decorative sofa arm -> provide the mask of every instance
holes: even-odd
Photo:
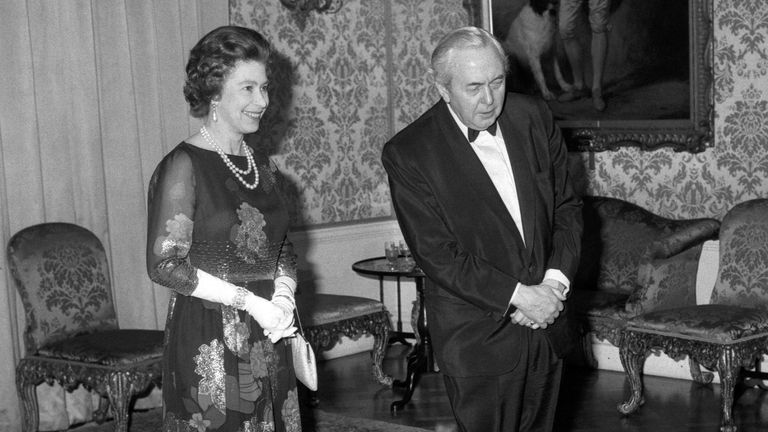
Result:
[[[693,246],[700,245],[705,241],[717,238],[720,226],[720,222],[714,219],[700,219],[691,225],[673,233],[661,239],[655,241],[648,246],[645,256],[650,260],[665,259],[680,253]]]
[[[702,219],[682,229],[649,244],[637,271],[637,287],[630,295],[624,308],[630,317],[652,311],[692,305],[696,304],[696,277],[699,257],[703,243],[707,240],[716,238],[719,230],[720,222],[714,219]]]

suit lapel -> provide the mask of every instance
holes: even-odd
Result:
[[[504,139],[511,165],[518,197],[523,228],[526,241],[526,248],[531,252],[534,241],[536,218],[535,191],[538,186],[532,182],[533,176],[528,155],[525,150],[527,146],[523,144],[531,139],[522,132],[527,129],[508,119],[512,116],[502,114],[499,123]],[[510,110],[515,108],[508,105],[504,110]]]
[[[439,128],[451,152],[455,154],[456,160],[460,161],[458,165],[460,172],[456,175],[462,175],[475,192],[480,201],[491,208],[492,213],[498,216],[501,224],[509,229],[522,245],[522,239],[511,216],[486,170],[450,113],[446,104],[441,100],[438,108],[439,112],[437,116]],[[518,194],[520,189],[518,184]],[[526,239],[528,234],[526,229]]]

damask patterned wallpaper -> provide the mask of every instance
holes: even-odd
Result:
[[[392,216],[386,175],[380,162],[381,149],[388,139],[429,107],[438,97],[427,81],[428,58],[435,43],[449,29],[466,25],[468,18],[460,0],[346,0],[338,13],[298,15],[289,11],[277,0],[230,0],[231,22],[261,31],[284,57],[277,79],[282,82],[274,92],[271,116],[256,137],[258,146],[270,148],[277,165],[295,182],[295,215],[298,226],[359,221]]]
[[[346,0],[338,14],[310,14],[299,16],[286,10],[278,0],[230,0],[231,22],[261,30],[285,57],[285,62],[277,67],[285,84],[274,90],[272,116],[263,129],[259,145],[269,148],[279,166],[294,181],[295,217],[298,225],[358,222],[392,215],[386,176],[378,158],[384,142],[431,105],[438,97],[426,81],[427,61],[433,46],[446,30],[469,22],[461,0]],[[768,3],[763,0],[715,0],[714,7],[715,105],[715,147],[695,155],[664,150],[644,152],[633,148],[595,154],[594,169],[586,169],[588,154],[573,154],[578,182],[583,193],[623,198],[664,216],[686,218],[709,216],[720,217],[735,204],[755,197],[768,197],[768,43]]]

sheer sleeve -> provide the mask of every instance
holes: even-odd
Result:
[[[286,235],[283,239],[279,255],[275,274],[275,278],[286,276],[297,282],[297,257],[292,243]],[[280,195],[282,200],[287,203],[290,199],[290,192],[288,186],[288,182],[285,177],[281,174],[276,164],[271,159],[269,162],[270,168],[275,178],[277,190]]]
[[[297,261],[293,246],[291,242],[286,236],[283,241],[277,264],[277,270],[276,268],[275,278],[281,277],[283,276],[291,278],[295,283],[297,280]]]
[[[192,162],[188,154],[177,148],[166,156],[157,167],[151,179],[148,194],[148,223],[146,261],[150,280],[188,296],[197,286],[196,270],[189,261],[188,255],[192,241],[193,224],[195,207],[195,183]]]

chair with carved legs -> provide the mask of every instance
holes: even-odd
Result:
[[[594,196],[583,198],[582,212],[584,223],[581,259],[568,302],[576,313],[581,337],[580,351],[571,359],[597,368],[597,362],[592,353],[592,336],[598,340],[605,340],[615,346],[620,346],[627,319],[642,312],[634,300],[647,285],[656,284],[660,290],[667,285],[684,285],[694,289],[696,281],[696,270],[702,245],[705,241],[716,237],[720,224],[718,220],[710,218],[688,219],[672,219],[663,217],[637,205],[620,199]],[[691,373],[697,379],[707,380],[698,372],[698,365],[691,364]]]
[[[644,300],[646,304],[645,312],[629,320],[620,345],[621,359],[631,387],[630,398],[617,406],[622,414],[634,413],[644,403],[642,373],[645,360],[651,352],[662,352],[674,359],[681,359],[686,357],[718,373],[721,384],[721,432],[733,432],[738,429],[733,417],[734,389],[743,368],[749,369],[768,352],[768,199],[757,199],[738,204],[726,214],[720,229],[720,250],[718,274],[709,304],[695,305],[695,293],[647,292]],[[694,298],[693,304],[669,308],[664,306],[666,298]]]
[[[24,338],[27,355],[18,364],[16,370],[16,385],[22,408],[23,431],[28,432],[38,431],[39,417],[36,386],[43,382],[58,382],[69,391],[82,384],[86,389],[96,391],[110,406],[102,404],[96,414],[96,421],[103,421],[108,406],[115,419],[115,431],[127,432],[132,399],[162,380],[163,332],[158,330],[119,329],[114,306],[110,276],[105,250],[97,237],[85,228],[70,223],[45,223],[26,228],[13,235],[7,249],[10,270],[25,309],[26,323]]]
[[[393,381],[392,377],[384,373],[382,365],[386,350],[389,333],[391,329],[390,315],[383,303],[377,300],[355,296],[328,294],[308,293],[304,294],[300,293],[296,297],[297,308],[304,330],[305,336],[316,354],[329,350],[338,344],[343,336],[355,340],[365,335],[371,335],[374,339],[374,345],[371,354],[372,376],[374,380],[383,385],[390,387]],[[316,392],[312,392],[310,404],[317,405],[319,401]]]

